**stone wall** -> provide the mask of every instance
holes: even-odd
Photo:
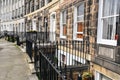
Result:
[[[57,32],[59,32],[58,36],[56,37],[59,38],[60,36],[60,13],[62,10],[66,10],[67,12],[67,34],[66,38],[67,36],[66,40],[73,40],[73,34],[74,18],[74,6],[79,3],[84,1],[85,3],[85,13],[84,22],[85,26],[84,27],[84,32],[83,30],[84,34],[83,33],[84,37],[84,41],[88,42],[89,43],[91,44],[89,45],[91,48],[89,53],[95,54],[94,53],[96,45],[96,40],[97,30],[98,10],[98,0],[73,0],[73,2],[70,0],[69,3],[67,3],[65,4],[66,1],[60,4],[60,10],[58,11],[57,18]]]

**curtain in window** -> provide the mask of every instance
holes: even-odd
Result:
[[[103,39],[114,39],[114,37],[112,37],[113,30],[113,26],[114,18],[105,18],[107,19],[103,19]]]
[[[105,16],[109,16],[117,14],[119,14],[120,10],[120,1],[118,0],[103,0],[103,18]]]
[[[115,5],[117,4],[115,4],[117,0],[103,0],[103,17],[108,16],[114,15],[115,13]]]
[[[120,7],[119,8],[120,4],[120,1],[118,0],[103,0],[103,12],[102,17],[103,29],[102,38],[105,39],[114,40],[115,36],[116,30],[117,19],[116,21],[117,18],[116,18],[118,15]]]

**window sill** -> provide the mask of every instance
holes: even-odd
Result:
[[[79,41],[83,41],[83,39],[81,38],[77,38],[72,40]]]
[[[117,40],[110,40],[100,39],[102,40],[97,40],[97,43],[100,44],[106,45],[117,46]]]
[[[66,39],[66,36],[59,36],[61,37],[59,38]]]

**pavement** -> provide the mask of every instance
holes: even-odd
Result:
[[[38,80],[35,75],[31,73],[31,69],[30,68],[29,63],[26,58],[26,53],[24,52],[17,46],[16,45],[15,43],[8,42],[3,39],[0,39],[0,80]]]

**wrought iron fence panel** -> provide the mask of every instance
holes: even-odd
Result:
[[[89,47],[87,45],[88,43],[83,41],[65,40],[56,41],[53,36],[57,35],[56,34],[51,32],[33,32],[35,33],[29,32],[26,36],[26,41],[29,41],[27,42],[28,48],[26,49],[31,49],[33,45],[31,44],[34,44],[34,55],[31,50],[27,50],[29,54],[31,59],[34,57],[34,64],[37,75],[41,77],[39,78],[42,80],[75,80],[74,72],[75,73],[82,73],[82,71],[87,70],[88,70],[89,66],[87,59],[86,60],[87,56],[85,55],[89,54]]]

